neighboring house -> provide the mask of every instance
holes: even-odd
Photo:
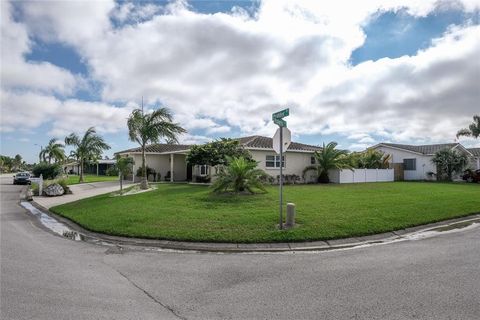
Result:
[[[160,144],[153,144],[146,147],[146,165],[161,174],[162,180],[171,181],[194,181],[195,177],[210,176],[215,174],[214,168],[204,165],[193,168],[186,163],[186,156],[188,153],[191,145]],[[280,167],[280,156],[276,154],[273,148],[273,138],[258,136],[250,136],[237,139],[239,143],[252,154],[253,159],[258,162],[258,167],[263,170],[271,176],[275,178],[279,175]],[[314,152],[321,149],[320,147],[292,142],[284,154],[284,165],[283,171],[284,175],[298,175],[301,179],[304,168],[315,163]],[[134,158],[135,164],[133,170],[134,174],[142,162],[141,155],[141,147],[121,151],[116,153],[122,156],[129,156]],[[133,177],[137,182],[139,177]],[[309,176],[307,181],[314,177]]]
[[[471,166],[472,168],[479,167],[478,158],[478,151],[480,148],[471,149],[467,149],[459,143],[438,144],[428,145],[410,145],[386,143],[381,143],[369,148],[381,151],[387,154],[391,155],[391,165],[395,172],[395,180],[430,180],[434,179],[437,172],[437,168],[431,161],[434,154],[438,151],[446,148],[458,151],[465,154],[469,157]],[[469,150],[477,150],[477,157]]]
[[[474,169],[480,169],[480,148],[468,148],[467,150],[473,155],[471,163],[471,167]]]
[[[85,164],[84,173],[86,174],[105,175],[107,170],[111,167],[114,167],[117,161],[113,159],[101,159],[96,162]],[[68,174],[79,174],[80,166],[77,161],[73,161],[63,165],[64,172]]]
[[[64,171],[67,174],[79,174],[79,166],[78,162],[74,161],[73,161],[66,163],[63,165]]]

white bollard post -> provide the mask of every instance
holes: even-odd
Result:
[[[286,227],[289,228],[293,227],[295,224],[295,204],[293,203],[287,203],[287,208],[286,223]]]
[[[43,192],[43,176],[44,175],[40,174],[39,181],[38,180],[39,188],[39,196],[42,196]]]

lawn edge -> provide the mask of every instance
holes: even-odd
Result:
[[[89,228],[63,215],[59,212],[55,212],[52,208],[48,209],[40,205],[32,200],[32,204],[54,218],[66,224],[77,231],[84,233],[89,233],[93,236],[101,238],[106,236],[121,239],[153,241],[173,242],[197,244],[209,244],[213,243],[218,244],[241,245],[254,245],[263,244],[268,245],[285,244],[292,244],[316,242],[330,243],[331,242],[345,242],[349,239],[357,241],[362,238],[376,238],[380,235],[387,234],[391,236],[396,235],[398,236],[406,233],[446,224],[458,222],[474,216],[480,216],[480,211],[462,214],[454,218],[436,219],[426,223],[420,224],[410,224],[401,229],[393,229],[379,232],[365,233],[361,233],[346,237],[319,238],[315,239],[304,239],[293,241],[280,241],[260,242],[245,241],[231,242],[210,240],[206,239],[205,241],[197,240],[193,241],[188,239],[178,239],[155,237],[141,237],[97,231]]]

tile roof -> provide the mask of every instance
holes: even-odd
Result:
[[[448,148],[449,150],[455,147],[460,144],[458,143],[434,144],[428,145],[408,145],[402,144],[384,143],[380,143],[381,145],[388,146],[396,148],[414,152],[426,155],[430,155],[435,153],[440,150]]]
[[[152,144],[147,146],[146,147],[146,152],[149,153],[160,153],[184,151],[190,149],[191,145],[168,144]],[[134,148],[116,152],[116,154],[127,153],[133,153],[142,152],[141,147],[136,147],[138,148]]]
[[[480,148],[468,148],[467,150],[471,153],[476,157],[480,157]]]
[[[247,149],[273,149],[273,139],[268,137],[258,136],[248,136],[235,139],[236,140]],[[193,145],[157,144],[153,144],[146,147],[146,153],[167,153],[172,152],[185,151],[189,149]],[[288,151],[316,151],[321,150],[321,147],[310,145],[300,143],[292,142],[287,150]],[[130,149],[117,152],[117,154],[140,152],[142,148],[138,147]]]
[[[251,136],[247,137],[238,138],[239,142],[247,149],[252,148],[269,149],[273,149],[273,139],[269,137],[257,136]],[[286,151],[318,151],[322,148],[318,146],[309,145],[300,143],[292,142]]]

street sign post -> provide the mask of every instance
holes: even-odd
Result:
[[[275,140],[278,139],[278,152],[280,156],[280,164],[279,187],[279,227],[281,231],[283,228],[283,167],[284,163],[283,159],[284,141],[284,132],[287,137],[288,143],[284,150],[286,150],[291,141],[291,134],[287,127],[287,122],[281,118],[289,116],[289,110],[288,108],[272,114],[272,121],[280,127],[274,137],[274,149],[275,147]],[[278,138],[277,137],[278,132]]]

